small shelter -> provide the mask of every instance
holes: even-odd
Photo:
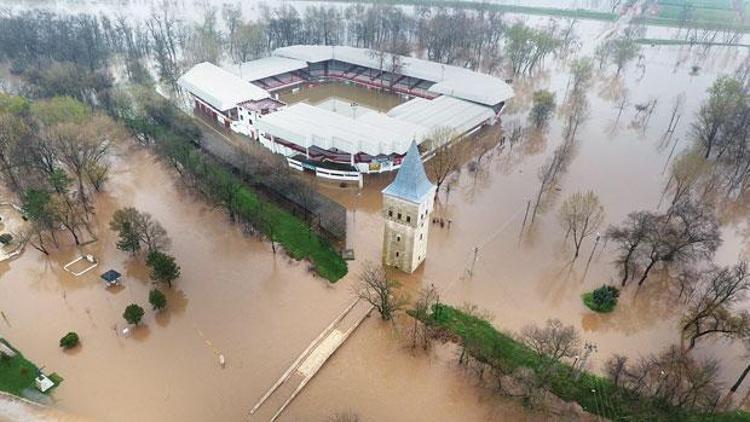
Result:
[[[55,384],[52,380],[43,373],[39,373],[39,374],[35,379],[35,386],[40,392],[44,393],[51,389]]]
[[[121,278],[121,274],[113,269],[111,269],[101,275],[101,277],[104,281],[107,287],[119,285]]]

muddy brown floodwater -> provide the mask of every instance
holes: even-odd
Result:
[[[549,318],[558,318],[577,327],[585,340],[599,346],[589,365],[592,370],[601,371],[603,361],[616,352],[635,358],[680,342],[678,327],[683,305],[674,299],[668,280],[654,275],[638,290],[634,285],[625,289],[615,312],[606,315],[594,314],[584,307],[580,295],[607,282],[617,283],[613,246],[601,242],[587,270],[586,265],[594,240],[585,241],[580,258],[570,267],[573,250],[565,242],[556,218],[557,208],[563,197],[579,190],[595,190],[608,213],[602,231],[610,224],[618,223],[631,211],[658,208],[667,173],[663,172],[673,143],[678,138],[677,152],[689,145],[688,127],[707,89],[717,76],[732,71],[744,58],[732,49],[713,49],[707,53],[680,47],[644,48],[645,75],[631,66],[622,79],[613,78],[613,70],[598,73],[588,96],[590,104],[587,119],[578,132],[575,154],[567,171],[561,176],[545,210],[541,211],[528,235],[519,237],[527,200],[533,200],[539,185],[537,170],[561,140],[563,119],[555,119],[546,138],[525,140],[522,144],[496,148],[482,159],[476,172],[465,166],[451,180],[450,193],[441,192],[434,215],[452,220],[451,229],[431,226],[428,257],[424,265],[412,276],[398,276],[408,290],[416,292],[419,287],[433,282],[441,293],[441,300],[455,305],[473,303],[493,314],[495,326],[514,333],[528,323],[542,323]],[[340,391],[352,408],[379,414],[369,400],[379,401],[381,372],[350,368],[354,354],[371,354],[372,343],[362,331],[329,364],[341,371],[323,371],[289,412],[301,419],[312,405],[321,415],[336,409],[327,400],[327,393],[341,386],[359,385],[359,377],[368,376],[372,391]],[[368,178],[363,192],[331,186],[323,187],[325,193],[349,207],[354,249],[358,257],[379,257],[382,228],[380,191],[392,179],[388,176]],[[532,90],[546,88],[555,92],[560,103],[568,82],[567,66],[555,61],[537,77],[514,85],[517,95],[503,122],[523,121]],[[699,356],[717,358],[722,364],[721,378],[729,385],[746,365],[742,346],[716,338],[705,338],[695,351]],[[740,217],[724,218],[722,229],[723,244],[715,258],[723,266],[747,257],[747,212],[739,211]],[[682,93],[686,95],[681,124],[665,148],[661,139],[669,122],[673,100]],[[636,121],[634,105],[658,99],[656,110],[645,127]],[[424,393],[418,389],[404,393],[402,412],[406,415],[414,408],[408,404]],[[630,102],[618,123],[615,105],[627,89]],[[472,278],[467,276],[475,247],[480,247]],[[380,355],[392,357],[385,351],[362,363],[372,367]],[[700,63],[701,71],[691,75],[691,65]],[[747,381],[738,396],[745,397],[750,386]],[[436,415],[450,415],[450,409],[436,409]],[[392,380],[400,389],[401,376]],[[401,365],[402,356],[392,365]],[[435,394],[428,387],[425,394]]]
[[[356,257],[348,276],[333,286],[307,272],[305,265],[271,253],[269,245],[239,233],[222,213],[191,194],[148,151],[123,146],[113,160],[111,181],[96,203],[99,241],[82,249],[100,259],[97,270],[77,278],[63,271],[61,266],[80,252],[70,245],[48,259],[30,247],[19,259],[0,265],[0,308],[8,318],[0,323],[0,332],[35,362],[66,378],[53,395],[56,409],[104,421],[211,420],[238,421],[318,333],[351,301],[351,289],[363,260],[379,261],[382,231],[380,192],[393,176],[368,177],[363,191],[318,183],[318,189],[347,206]],[[660,148],[672,101],[678,94],[687,94],[682,120],[675,136],[680,139],[678,150],[687,146],[687,126],[715,76],[732,70],[740,61],[728,49],[717,48],[702,56],[698,50],[676,47],[645,48],[645,75],[630,65],[621,81],[613,78],[611,70],[598,74],[589,95],[589,116],[578,132],[575,155],[529,235],[519,238],[524,209],[538,187],[537,169],[561,141],[562,120],[554,119],[547,137],[491,150],[471,172],[468,165],[452,178],[450,193],[441,192],[435,215],[454,221],[450,229],[431,226],[428,260],[413,276],[396,275],[411,293],[427,283],[435,283],[445,304],[474,303],[494,314],[494,325],[509,332],[554,316],[581,329],[584,339],[599,345],[590,367],[600,371],[602,361],[616,352],[636,357],[679,341],[677,326],[682,306],[671,299],[666,281],[652,276],[641,289],[626,288],[615,313],[597,316],[584,308],[579,295],[615,278],[612,246],[603,244],[585,269],[592,242],[585,242],[580,260],[568,266],[572,254],[554,217],[562,197],[578,190],[594,189],[607,209],[606,224],[619,222],[632,210],[658,208],[669,148]],[[338,351],[282,416],[282,420],[319,420],[338,411],[354,410],[366,421],[401,420],[463,421],[549,419],[542,415],[528,413],[515,401],[502,399],[481,390],[457,367],[451,348],[442,345],[429,354],[412,354],[405,344],[409,333],[372,317]],[[127,338],[115,334],[125,326],[121,314],[128,303],[146,304],[150,284],[143,262],[115,249],[113,235],[105,228],[114,209],[131,205],[150,213],[166,227],[173,241],[172,251],[182,268],[182,277],[167,294],[170,309],[160,316],[148,311],[143,325]],[[568,79],[567,66],[551,61],[538,77],[516,83],[517,97],[503,118],[505,123],[524,119],[531,91],[548,86],[561,102]],[[728,265],[747,253],[746,214],[739,212],[739,217],[726,221],[717,261]],[[723,379],[732,382],[743,365],[740,346],[712,338],[699,342],[697,353],[721,359]],[[653,98],[659,101],[645,129],[633,124],[634,105]],[[97,276],[110,267],[124,273],[123,287],[109,292]],[[81,335],[82,347],[67,354],[58,349],[57,339],[72,329]],[[335,96],[378,109],[358,93],[337,91]],[[618,124],[615,103],[627,88],[630,102]],[[608,26],[585,22],[584,31],[594,41]],[[480,249],[472,277],[467,276],[475,246]],[[218,353],[227,356],[226,369],[219,368]],[[690,65],[700,63],[701,71],[691,76]]]

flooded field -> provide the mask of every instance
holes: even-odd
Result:
[[[584,245],[581,256],[572,267],[568,266],[573,252],[564,241],[564,234],[557,221],[557,208],[563,196],[590,188],[599,195],[606,212],[605,226],[617,223],[632,211],[658,208],[666,177],[665,168],[673,142],[677,142],[676,152],[689,146],[689,124],[712,81],[719,75],[733,71],[745,58],[728,49],[703,50],[674,47],[644,48],[645,73],[631,66],[622,79],[615,78],[612,70],[599,73],[589,96],[590,105],[587,118],[579,130],[575,156],[555,189],[558,193],[541,212],[528,235],[519,236],[527,202],[533,200],[539,185],[537,170],[562,139],[562,118],[554,121],[547,137],[526,139],[520,145],[495,148],[472,172],[467,166],[451,179],[450,193],[442,192],[436,206],[436,216],[452,220],[451,230],[432,225],[427,262],[414,275],[399,277],[412,292],[431,282],[440,288],[441,300],[451,304],[474,303],[494,314],[495,326],[514,333],[527,324],[557,317],[581,329],[584,339],[599,346],[590,366],[594,370],[601,370],[601,363],[615,352],[634,357],[658,351],[667,345],[678,343],[682,306],[669,291],[669,283],[655,275],[641,288],[627,287],[616,312],[608,315],[594,314],[584,307],[580,295],[617,278],[612,245],[600,245],[587,269],[586,262],[593,245],[590,238]],[[358,256],[378,256],[380,245],[370,239],[381,237],[380,192],[390,180],[389,176],[367,178],[364,193],[328,186],[324,191],[353,210],[354,247]],[[547,88],[563,98],[568,80],[566,64],[555,62],[534,79],[515,83],[516,96],[504,117],[504,124],[522,123],[534,89]],[[722,230],[723,243],[715,260],[725,266],[747,256],[747,213],[740,211],[742,217],[724,215]],[[698,345],[698,355],[720,359],[723,377],[726,383],[734,382],[745,365],[742,346],[708,338]],[[673,101],[680,94],[685,94],[682,122],[666,148],[662,138],[669,121]],[[635,119],[635,105],[655,99],[659,102],[646,127]],[[616,103],[626,94],[629,102],[618,123]],[[467,277],[475,246],[480,249],[472,278]],[[701,65],[698,73],[690,71],[693,64]],[[313,380],[310,395],[319,388]]]
[[[352,83],[328,82],[329,83],[313,84],[279,92],[279,98],[288,104],[303,102],[354,118],[368,111],[386,112],[405,101],[402,96],[394,94],[361,87]]]
[[[55,410],[103,421],[212,420],[243,421],[250,407],[324,327],[349,304],[362,261],[379,261],[383,229],[380,192],[394,175],[367,177],[363,191],[319,182],[316,187],[349,208],[352,244],[357,257],[347,277],[332,285],[308,272],[306,265],[272,253],[269,244],[247,237],[229,223],[226,216],[186,190],[149,152],[133,147],[122,147],[114,158],[111,180],[96,204],[96,231],[100,240],[79,250],[69,245],[49,258],[29,247],[19,259],[0,264],[0,309],[8,319],[0,322],[0,331],[31,360],[66,378],[53,395]],[[466,165],[450,179],[450,192],[441,192],[434,215],[453,221],[450,227],[431,226],[428,260],[414,275],[395,275],[412,294],[428,282],[437,285],[443,303],[473,303],[493,314],[496,327],[514,333],[525,325],[556,317],[581,329],[584,339],[599,346],[589,368],[600,372],[602,362],[615,352],[637,357],[679,342],[678,324],[682,305],[670,295],[668,281],[653,275],[642,288],[627,287],[614,314],[595,315],[583,306],[581,294],[616,278],[612,246],[603,242],[586,265],[593,243],[585,241],[581,258],[569,266],[572,253],[555,218],[561,198],[578,190],[595,190],[606,209],[605,226],[622,220],[630,211],[659,208],[672,144],[677,152],[689,145],[688,126],[707,89],[717,76],[732,71],[744,60],[744,50],[665,47],[644,48],[641,69],[631,64],[620,79],[610,70],[598,72],[589,94],[588,116],[578,132],[574,158],[527,235],[520,235],[524,212],[539,186],[537,170],[562,140],[563,119],[554,119],[547,136],[527,138],[513,146],[498,143],[478,164]],[[351,410],[367,421],[389,420],[474,421],[497,420],[550,420],[546,415],[530,413],[516,401],[499,398],[481,390],[458,368],[452,348],[441,345],[428,354],[410,352],[406,328],[383,323],[376,317],[369,319],[335,355],[282,416],[281,420],[321,420],[336,412]],[[107,224],[115,209],[130,205],[152,214],[168,230],[183,276],[167,294],[169,309],[163,314],[146,313],[145,323],[129,337],[120,336],[124,306],[134,302],[146,307],[150,284],[144,263],[116,249]],[[350,111],[354,101],[363,109],[386,111],[403,100],[352,86],[323,84],[295,93],[284,93],[281,99]],[[524,124],[533,90],[552,89],[561,103],[569,80],[567,62],[551,60],[536,77],[515,82],[516,97],[503,115],[503,125]],[[719,264],[730,264],[748,254],[747,214],[742,206],[723,216],[723,244],[716,257]],[[720,359],[723,379],[732,383],[743,366],[741,346],[708,337],[699,343],[697,353]],[[584,52],[590,52],[612,25],[585,21],[580,27]],[[61,267],[81,254],[93,254],[101,264],[91,272],[76,278]],[[662,141],[675,97],[686,96],[680,125],[668,144]],[[107,291],[98,275],[111,267],[125,274],[122,288]],[[65,354],[56,341],[71,329],[81,334],[82,347]],[[636,118],[635,106],[656,99],[657,105],[647,124]],[[16,419],[25,414],[13,407],[0,418]],[[618,120],[617,104],[626,94],[627,106]],[[226,369],[219,367],[218,354],[227,356]],[[746,382],[739,395],[745,397],[750,384]],[[498,137],[493,130],[478,135]]]

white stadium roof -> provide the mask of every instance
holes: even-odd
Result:
[[[415,98],[393,108],[386,114],[390,117],[399,120],[423,126],[428,133],[439,128],[450,128],[458,135],[468,131],[485,121],[494,117],[494,113],[491,108],[477,104],[446,96],[441,96],[432,100],[421,98]]]
[[[462,134],[495,116],[492,108],[445,96],[432,100],[419,98],[413,99],[394,108],[386,114],[373,111],[363,113],[355,119],[341,114],[304,103],[297,103],[287,108],[264,116],[258,119],[256,124],[259,129],[277,137],[304,147],[315,146],[325,149],[335,149],[348,153],[363,152],[373,156],[381,154],[404,154],[412,141],[423,142],[433,130],[444,127],[450,128],[457,134]]]
[[[297,70],[304,69],[308,66],[306,61],[299,60],[278,56],[270,56],[247,62],[245,62],[238,65],[236,64],[225,66],[225,69],[244,80],[252,82],[273,76],[279,75]]]
[[[464,68],[405,56],[401,56],[401,66],[400,73],[407,76],[434,82],[430,91],[491,106],[507,100],[513,96],[513,89],[501,79]],[[301,45],[294,45],[274,50],[273,55],[312,63],[316,63],[329,60],[335,60],[375,69],[380,69],[380,60],[377,54],[373,50],[343,46]]]
[[[315,146],[325,149],[335,149],[349,153],[363,152],[373,156],[395,152],[404,153],[421,128],[415,125],[399,122],[383,123],[382,119],[394,120],[384,115],[380,117],[367,117],[375,112],[366,113],[356,119],[304,103],[297,103],[285,109],[263,116],[257,120],[256,125],[261,130],[304,147]]]
[[[270,97],[268,92],[246,81],[223,69],[208,62],[204,62],[196,65],[178,79],[178,84],[193,94],[220,111],[225,111],[235,107],[240,103],[247,101],[255,101]]]

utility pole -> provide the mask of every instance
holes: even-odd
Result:
[[[527,199],[527,205],[525,211],[524,217],[521,230],[519,236],[519,243],[521,239],[524,231],[527,220],[528,214],[530,207],[530,201],[531,200]]]
[[[469,277],[471,278],[473,275],[475,265],[478,258],[479,247],[475,247],[473,251],[473,257],[471,267],[469,271]]]
[[[595,242],[590,255],[587,262],[587,268],[590,263],[593,257],[599,242],[601,238],[601,236],[600,232],[597,232],[596,235]]]

